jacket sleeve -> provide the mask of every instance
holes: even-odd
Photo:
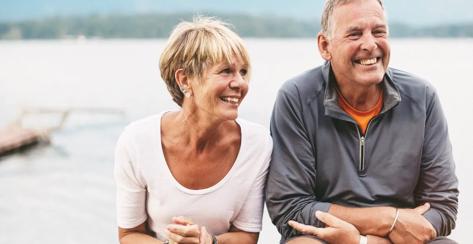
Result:
[[[315,218],[315,211],[319,210],[327,212],[330,206],[330,203],[319,202],[315,196],[316,172],[316,163],[315,150],[311,142],[303,121],[303,113],[301,101],[297,87],[290,83],[286,83],[281,89],[276,100],[272,115],[270,127],[273,140],[273,151],[268,178],[266,192],[266,201],[268,212],[273,222],[282,236],[282,240],[286,240],[299,234],[286,224],[290,220],[294,220],[305,224],[317,226],[324,226]]]
[[[455,172],[455,167],[453,158],[451,145],[449,140],[447,123],[440,104],[437,94],[433,90],[428,88],[427,93],[427,113],[422,156],[421,173],[418,185],[416,191],[416,203],[421,203],[430,202],[431,208],[423,215],[435,228],[438,236],[444,236],[449,235],[451,231],[455,226],[458,204],[458,181]]]

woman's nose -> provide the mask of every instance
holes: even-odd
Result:
[[[243,81],[244,83],[245,81],[243,77],[240,73],[236,73],[234,77],[230,83],[230,85],[229,83],[230,88],[238,88],[242,85]]]

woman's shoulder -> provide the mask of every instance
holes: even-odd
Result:
[[[147,130],[151,128],[153,128],[159,125],[161,120],[162,114],[163,113],[159,113],[159,114],[152,115],[133,121],[126,126],[125,130],[135,131],[135,132],[143,130]]]
[[[242,136],[247,137],[252,137],[264,139],[270,139],[270,132],[268,128],[260,124],[243,119],[239,118],[238,120],[237,118],[237,122],[240,126],[242,131]]]
[[[124,140],[131,142],[131,141],[136,142],[138,141],[149,140],[151,139],[150,135],[158,135],[159,137],[160,131],[160,123],[163,112],[155,115],[148,116],[134,121],[128,124],[124,129],[120,137]]]
[[[258,149],[262,151],[271,151],[273,143],[271,138],[269,129],[266,127],[260,124],[243,119],[239,118],[237,121],[241,128],[241,132],[242,140],[246,142],[245,145],[251,145],[251,148]]]
[[[265,174],[267,168],[268,168],[271,155],[272,154],[273,144],[269,129],[263,125],[246,120],[242,119],[238,119],[237,121],[241,128],[241,138],[242,142],[239,156],[242,160],[242,169],[245,169],[253,173],[246,172],[246,177],[253,175],[256,177],[261,174]]]

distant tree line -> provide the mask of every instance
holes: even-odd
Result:
[[[89,38],[167,38],[172,30],[181,20],[190,20],[194,17],[192,13],[176,13],[172,14],[156,13],[154,14],[126,15],[95,15],[84,17],[56,17],[16,22],[6,22],[0,23],[0,39],[58,39],[84,37]],[[264,37],[283,38],[314,37],[319,30],[318,20],[304,21],[281,17],[258,16],[243,14],[225,14],[207,13],[207,15],[215,16],[233,25],[236,32],[245,37]],[[390,24],[392,37],[473,37],[473,23],[465,24],[424,27],[414,27],[396,23]]]

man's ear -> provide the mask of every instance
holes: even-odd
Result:
[[[330,61],[332,57],[331,58],[331,53],[329,52],[329,48],[328,48],[330,43],[328,38],[324,33],[320,32],[319,32],[317,36],[317,42],[319,51],[323,59],[327,60],[325,61]]]

